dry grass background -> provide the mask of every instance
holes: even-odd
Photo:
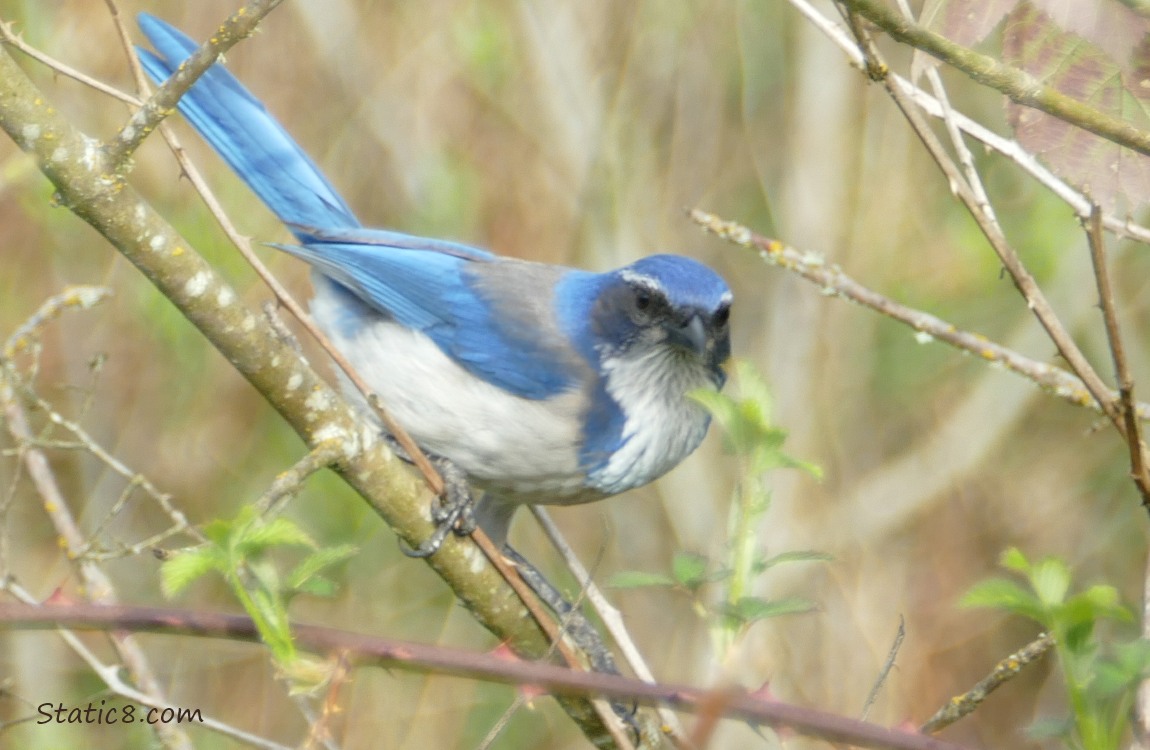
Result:
[[[1005,546],[1069,559],[1083,582],[1110,581],[1137,602],[1144,564],[1146,519],[1126,474],[1124,446],[1090,414],[1044,395],[1018,378],[935,344],[918,344],[906,328],[833,298],[696,230],[682,209],[702,207],[832,258],[865,284],[1043,359],[1054,352],[890,102],[785,3],[748,0],[610,2],[293,0],[273,13],[257,36],[231,51],[228,63],[320,163],[366,223],[467,241],[520,257],[604,270],[657,250],[689,254],[718,268],[735,288],[734,350],[765,373],[791,453],[823,466],[825,480],[780,472],[761,538],[769,552],[818,548],[837,561],[769,573],[759,594],[809,596],[820,611],[755,625],[744,641],[736,679],[751,687],[766,681],[780,698],[855,716],[876,676],[902,615],[906,618],[906,643],[871,719],[920,722],[1035,633],[1027,623],[955,608],[957,596],[991,571]],[[7,139],[0,140],[0,335],[7,335],[48,296],[70,283],[106,283],[116,296],[95,312],[70,315],[46,328],[38,389],[117,455],[172,495],[195,523],[233,515],[299,455],[302,445],[255,393],[103,239],[64,210],[50,207],[47,183]],[[324,542],[355,542],[362,552],[342,569],[337,598],[295,602],[296,617],[368,632],[483,649],[494,646],[424,566],[399,556],[392,536],[349,490],[327,475],[313,479],[290,513]],[[721,557],[734,466],[713,434],[701,450],[662,482],[618,500],[554,513],[587,561],[603,550],[599,579],[621,570],[663,570],[678,549]],[[344,748],[473,747],[514,693],[450,678],[361,670],[344,690],[344,714],[336,722]],[[1108,372],[1084,239],[1069,210],[997,157],[978,157],[1008,233],[1101,370]],[[254,647],[150,636],[143,639],[174,700],[290,745],[306,726]],[[130,89],[130,77],[104,3],[93,0],[0,0],[0,18],[17,22],[26,41],[108,82]],[[703,684],[718,678],[704,628],[685,598],[662,590],[620,592],[615,598],[659,678]],[[86,703],[100,683],[53,635],[25,633],[0,638],[0,718],[26,716],[40,702]],[[0,458],[7,571],[40,598],[76,585],[31,487],[9,454]],[[242,266],[157,139],[139,153],[131,180],[196,246],[223,267],[253,305],[269,296]],[[1035,716],[1065,710],[1048,662],[1032,669],[946,736],[978,747],[1034,747],[1019,732]],[[93,529],[122,491],[122,481],[80,452],[56,451],[52,463],[84,525]],[[1119,301],[1136,375],[1147,373],[1146,249],[1119,247],[1114,255]],[[56,104],[89,134],[108,138],[127,115],[125,107],[29,62],[25,66]],[[270,215],[181,123],[185,143],[244,232],[264,242],[286,236]],[[0,732],[0,747],[148,747],[141,730],[24,725]],[[584,741],[548,700],[517,714],[498,747],[582,747]],[[202,38],[238,3],[120,0],[126,18],[145,9]],[[160,603],[156,562],[147,554],[107,564],[125,602]],[[1000,98],[951,76],[951,94],[960,108],[1004,132]],[[143,500],[116,516],[108,537],[135,542],[163,522]],[[300,296],[309,288],[303,265],[268,250],[267,261]],[[524,519],[512,537],[527,556],[556,569],[537,532]],[[232,607],[222,588],[197,583],[182,606]],[[713,747],[770,746],[739,724],[727,723]],[[229,747],[224,740],[196,733],[201,748]],[[791,738],[786,747],[822,747]]]

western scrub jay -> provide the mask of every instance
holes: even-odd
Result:
[[[311,264],[315,294],[310,307],[316,322],[376,394],[392,416],[423,449],[452,461],[484,495],[479,521],[495,540],[503,541],[513,510],[522,503],[573,504],[596,500],[647,484],[675,466],[697,447],[708,429],[709,414],[686,394],[698,388],[721,389],[730,348],[728,324],[732,295],[725,281],[709,267],[686,257],[665,254],[648,256],[617,270],[601,273],[501,257],[468,245],[364,227],[312,160],[238,80],[217,63],[188,91],[178,106],[192,125],[294,234],[298,244],[275,246]],[[166,79],[199,45],[169,24],[143,13],[138,23],[156,51],[138,50],[146,72],[158,83]]]

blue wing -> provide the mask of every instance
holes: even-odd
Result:
[[[551,284],[542,283],[568,269],[499,258],[467,257],[454,252],[390,246],[383,249],[367,243],[313,242],[300,246],[277,245],[280,249],[302,258],[377,310],[386,310],[388,317],[429,337],[448,355],[470,373],[513,394],[530,399],[544,399],[571,388],[586,371],[586,364],[558,332],[551,309]],[[344,320],[341,325],[354,326],[373,323],[361,315]],[[360,238],[377,233],[386,240],[392,233],[379,230],[358,230]],[[510,279],[517,293],[508,295],[506,280]]]
[[[363,227],[343,199],[310,158],[263,106],[232,74],[218,64],[211,67],[182,98],[178,107],[200,134],[295,234],[300,246],[276,246],[303,259],[340,284],[378,313],[429,336],[440,348],[473,375],[524,398],[543,399],[573,385],[572,359],[559,345],[558,331],[546,330],[551,314],[541,303],[551,297],[539,281],[540,274],[552,277],[566,269],[511,261],[467,245]],[[137,49],[146,72],[158,83],[166,80],[199,45],[170,25],[148,14],[139,14],[139,25],[157,52]],[[532,268],[520,288],[502,283],[509,269]],[[530,315],[514,309],[526,294],[538,296]]]

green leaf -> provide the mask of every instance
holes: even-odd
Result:
[[[708,582],[707,568],[710,562],[707,558],[697,554],[680,552],[675,555],[672,561],[672,576],[677,584],[690,588],[695,588],[704,583]]]
[[[1059,718],[1051,717],[1045,717],[1036,720],[1026,728],[1025,733],[1031,740],[1040,741],[1068,737],[1073,730],[1074,722],[1072,718],[1068,716]]]
[[[1030,571],[1030,563],[1024,554],[1017,547],[1010,547],[1003,552],[999,561],[1000,566],[1019,573],[1026,574]]]
[[[791,597],[773,600],[756,597],[743,597],[736,602],[723,608],[723,613],[741,623],[748,624],[764,619],[786,615],[807,613],[816,610],[816,605],[809,600],[801,597]]]
[[[341,545],[333,547],[322,548],[304,558],[287,577],[287,589],[303,591],[306,583],[314,576],[325,568],[343,561],[356,553],[357,549],[354,545]],[[334,586],[329,581],[327,586]]]
[[[1143,638],[1116,645],[1111,657],[1103,660],[1096,669],[1096,680],[1092,688],[1101,699],[1108,699],[1121,696],[1125,691],[1133,691],[1140,682],[1150,674],[1150,643]]]
[[[1139,638],[1135,640],[1120,644],[1115,648],[1115,658],[1132,674],[1142,677],[1150,670],[1150,642],[1143,638]]]
[[[247,527],[236,542],[236,548],[243,556],[259,554],[274,546],[298,546],[316,548],[315,544],[309,535],[297,524],[285,518],[279,517],[265,523],[257,523]]]
[[[1030,574],[1031,584],[1039,600],[1048,607],[1062,604],[1065,599],[1070,583],[1070,572],[1065,562],[1056,558],[1045,558],[1037,566],[1033,567]]]
[[[204,528],[204,535],[216,546],[227,549],[235,523],[231,520],[216,519],[208,523]]]
[[[282,675],[290,684],[289,695],[309,695],[315,697],[323,687],[327,684],[334,672],[335,662],[305,655],[301,655],[278,665]]]
[[[610,578],[607,585],[613,588],[619,589],[653,587],[673,587],[677,585],[676,580],[665,574],[642,571],[621,571]]]
[[[224,567],[223,557],[219,549],[213,546],[203,546],[177,552],[164,561],[160,568],[161,590],[165,597],[173,598],[194,581],[212,571],[223,571]]]
[[[286,663],[295,657],[295,650],[291,635],[288,616],[278,592],[261,589],[252,590],[250,599],[254,611],[247,612],[259,624],[263,624],[259,629],[261,637],[272,652],[274,659],[280,663]]]
[[[975,584],[960,600],[960,606],[968,608],[990,608],[1003,610],[1031,618],[1046,626],[1047,625],[1045,611],[1036,597],[1017,583],[1006,579],[993,578]]]
[[[1107,619],[1122,622],[1133,622],[1133,614],[1120,603],[1120,596],[1114,587],[1106,585],[1096,585],[1085,591],[1071,597],[1060,608],[1059,617],[1069,628],[1084,623],[1093,623],[1098,620]]]
[[[778,565],[800,562],[827,562],[835,560],[832,554],[810,550],[798,550],[782,553],[758,562],[756,566],[756,572],[761,572]]]
[[[306,594],[319,597],[331,597],[336,593],[337,587],[335,583],[329,579],[319,575],[313,575],[294,587],[288,593],[289,596],[296,594]]]

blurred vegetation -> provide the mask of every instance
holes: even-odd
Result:
[[[682,210],[697,205],[827,256],[869,286],[1045,360],[1054,351],[889,100],[786,4],[736,0],[538,3],[528,0],[314,1],[284,3],[254,37],[229,53],[228,63],[319,162],[366,223],[457,239],[519,257],[602,269],[657,250],[689,254],[719,269],[735,288],[734,351],[765,375],[789,452],[823,468],[819,483],[801,472],[772,472],[770,511],[756,528],[761,549],[826,551],[835,562],[776,568],[749,593],[770,601],[802,596],[820,606],[814,614],[765,620],[749,630],[730,678],[755,687],[767,681],[777,697],[856,717],[881,668],[901,616],[907,640],[869,718],[887,724],[924,718],[1037,633],[1033,622],[955,608],[962,593],[989,574],[1006,546],[1064,560],[1082,582],[1106,581],[1128,601],[1141,597],[1146,521],[1128,477],[1126,449],[1091,413],[1048,397],[1017,377],[917,339],[906,328],[833,298],[697,230]],[[54,206],[46,182],[11,142],[0,138],[0,339],[68,283],[107,284],[116,296],[93,312],[67,315],[45,328],[34,388],[126,464],[150,478],[197,524],[234,517],[300,456],[302,443],[143,278],[76,217]],[[484,649],[496,644],[460,610],[434,574],[399,554],[393,537],[349,490],[325,472],[313,478],[285,514],[321,546],[355,545],[360,553],[336,569],[337,595],[293,601],[292,617],[375,633]],[[721,556],[739,468],[716,435],[665,480],[616,501],[553,512],[586,560],[603,550],[598,579],[626,570],[650,570],[686,550]],[[515,692],[452,678],[363,670],[344,686],[334,728],[344,748],[412,748],[477,746]],[[1072,330],[1103,372],[1106,352],[1082,234],[1068,209],[996,154],[977,156],[1005,229]],[[173,701],[290,745],[306,728],[263,653],[253,647],[155,636],[143,638]],[[131,90],[131,79],[105,5],[91,0],[0,0],[0,19],[16,21],[25,41],[105,81]],[[20,633],[0,637],[0,720],[33,715],[39,702],[98,703],[103,685],[52,633]],[[616,592],[614,598],[659,678],[701,684],[715,675],[708,629],[687,600],[659,587]],[[40,599],[78,585],[30,482],[7,452],[0,459],[4,569]],[[269,297],[233,252],[157,138],[138,153],[131,181],[256,304]],[[1067,715],[1065,696],[1049,661],[1031,669],[946,733],[947,738],[981,747],[1054,747],[1021,733],[1034,717]],[[1113,259],[1119,306],[1135,377],[1150,372],[1150,293],[1146,249],[1116,242]],[[84,529],[97,529],[125,489],[123,480],[81,451],[53,450],[52,464]],[[260,241],[282,241],[286,232],[182,123],[183,141],[242,230]],[[108,138],[128,115],[125,107],[22,58],[52,101],[94,137]],[[0,747],[150,747],[146,731],[28,724],[5,730]],[[584,740],[549,700],[517,713],[496,747],[584,747]],[[236,2],[120,1],[125,19],[145,9],[200,37],[209,33]],[[124,602],[162,604],[160,564],[147,553],[106,563]],[[105,525],[103,540],[136,543],[166,523],[152,503],[135,497]],[[943,70],[955,106],[1006,133],[1001,98]],[[202,582],[185,591],[182,605],[234,609],[227,586]],[[309,288],[302,265],[268,250],[267,262],[301,298]],[[521,521],[512,540],[528,559],[554,567],[539,535]],[[747,726],[726,721],[713,746],[738,747],[760,742]],[[193,729],[199,748],[229,747],[231,743]],[[108,658],[107,642],[90,635],[84,641]],[[788,748],[825,746],[789,739]]]
[[[1127,736],[1138,685],[1150,672],[1150,642],[1139,637],[1135,629],[1120,639],[1102,637],[1099,626],[1108,621],[1133,624],[1133,613],[1120,602],[1118,593],[1111,585],[1097,584],[1081,592],[1070,594],[1072,579],[1070,571],[1063,561],[1050,556],[1033,564],[1018,548],[1011,548],[1002,555],[1001,566],[1025,578],[1025,587],[1009,579],[993,578],[980,582],[965,595],[961,603],[968,607],[988,607],[1023,616],[1036,622],[1053,638],[1071,710],[1067,718],[1045,717],[1030,728],[1031,735],[1059,737],[1073,750],[1111,750],[1121,747]]]

